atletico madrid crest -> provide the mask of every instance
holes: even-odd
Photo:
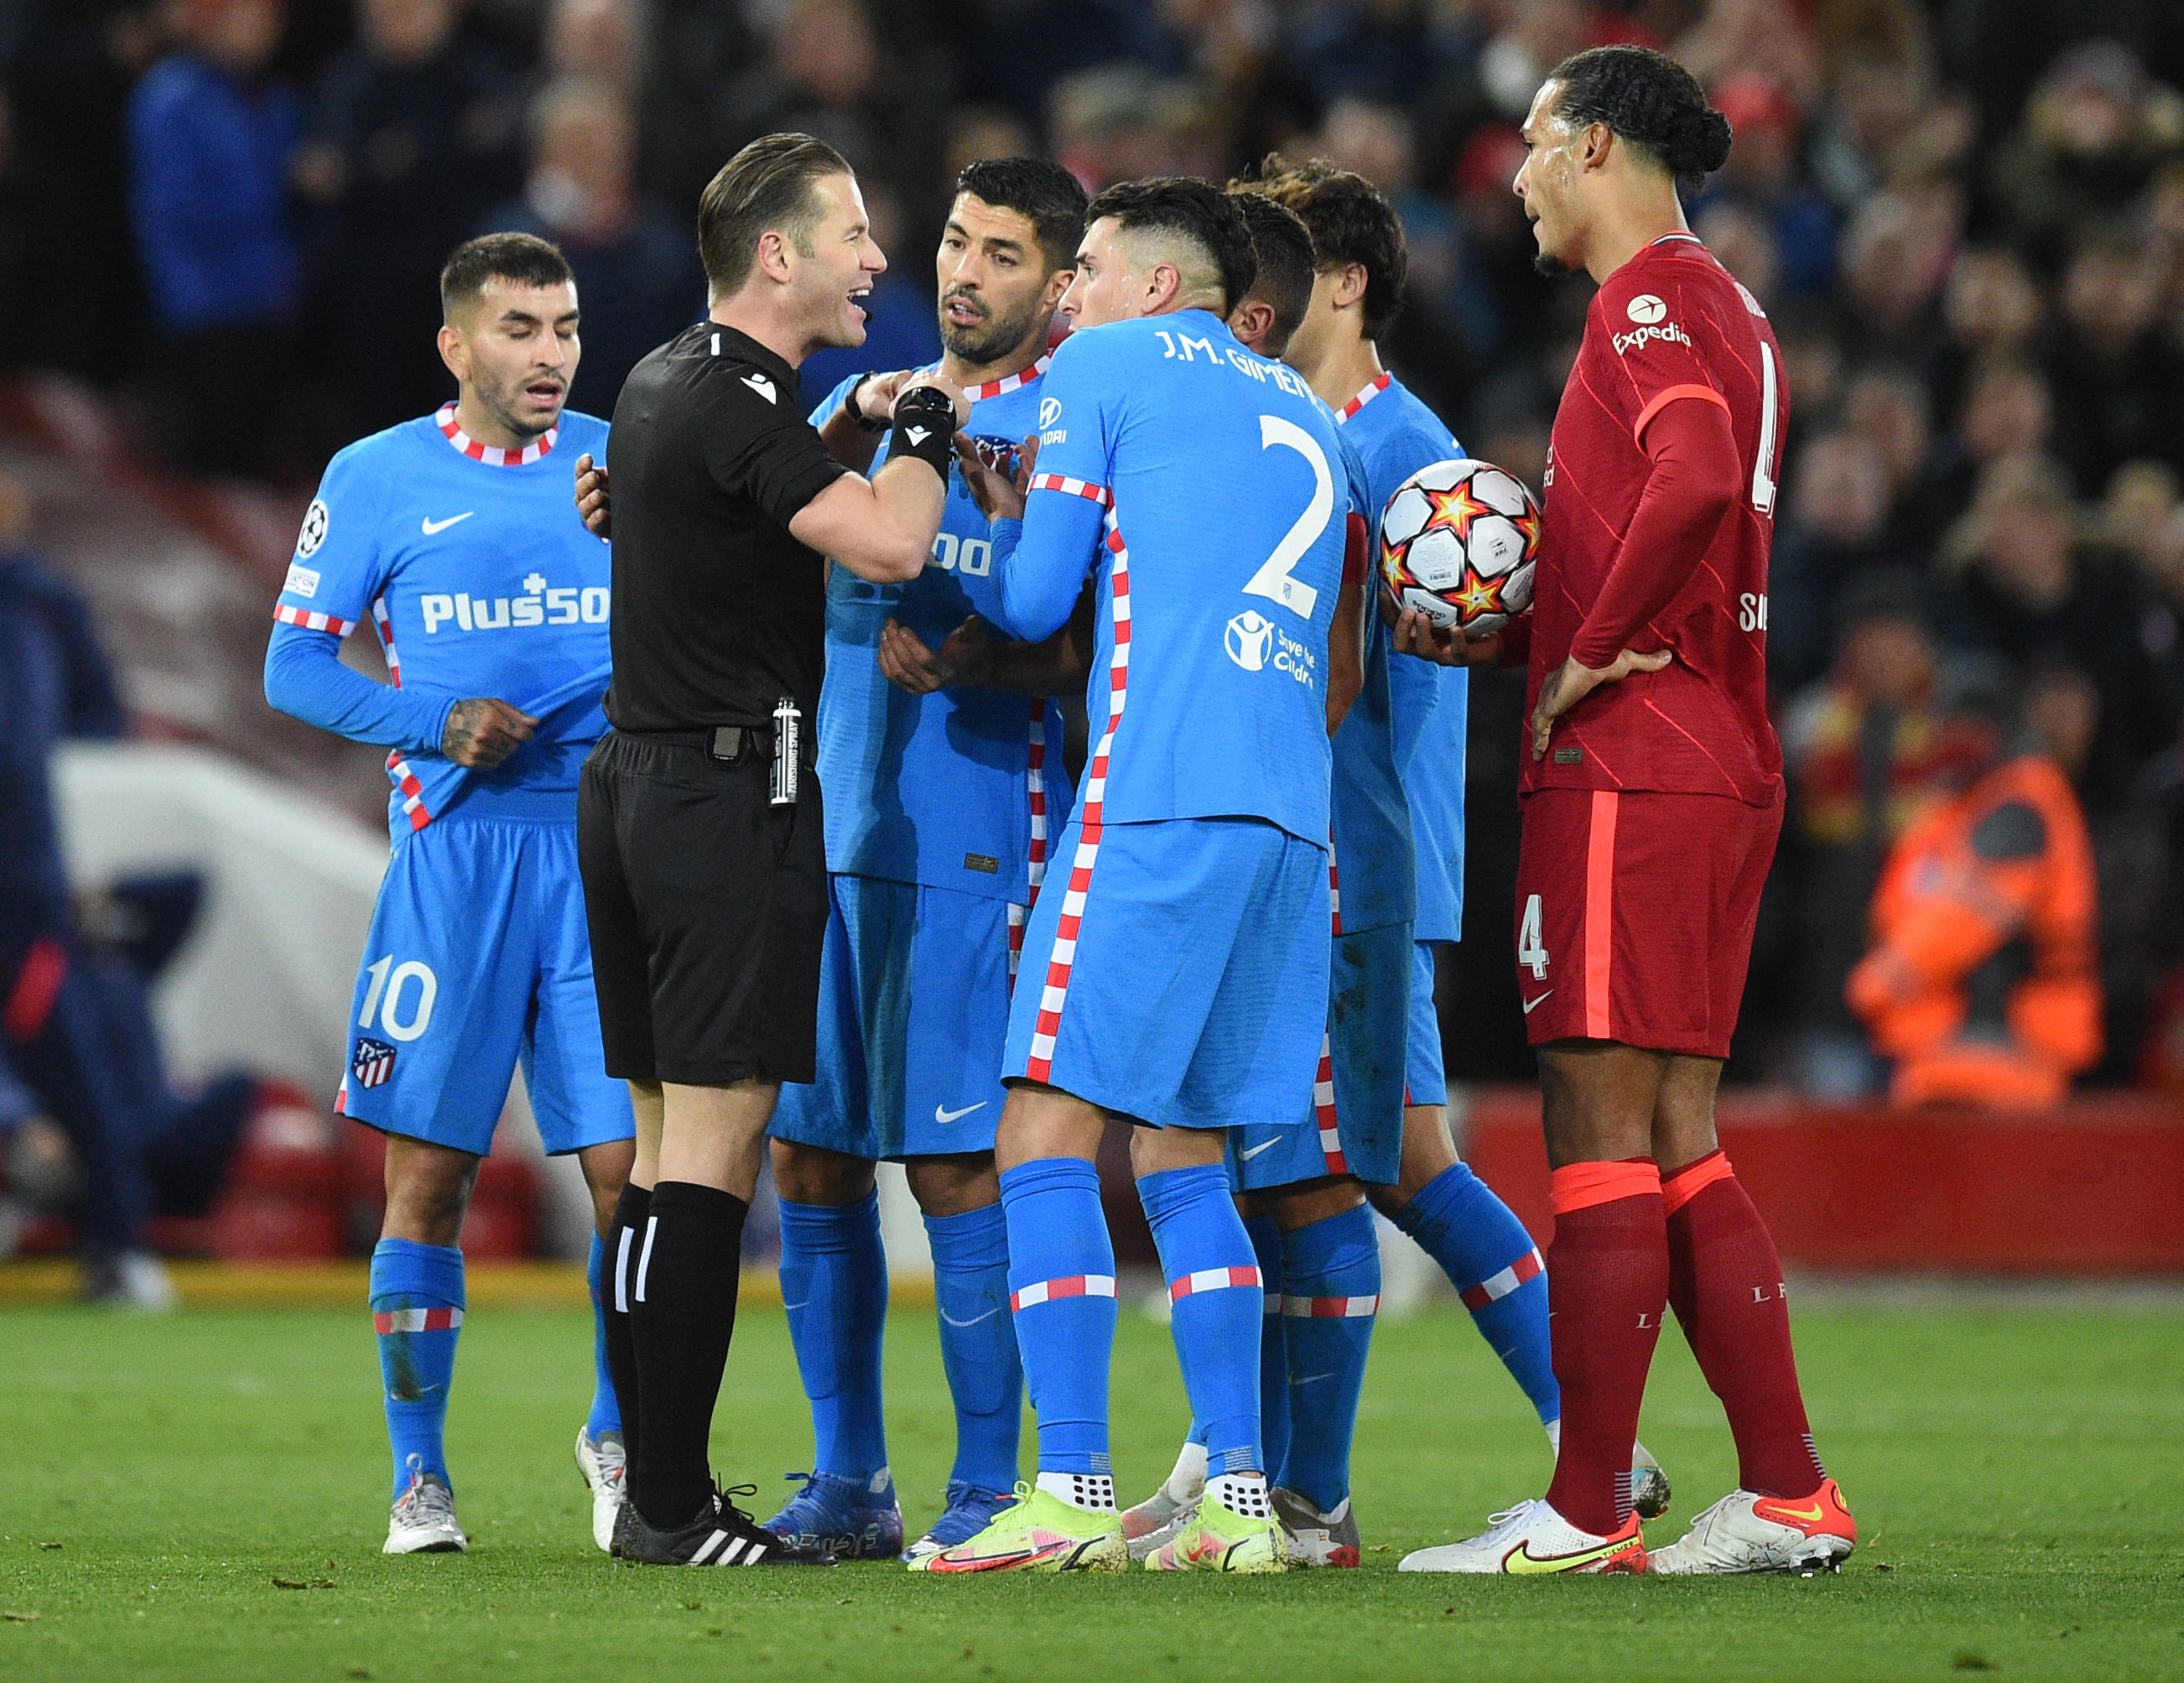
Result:
[[[374,1039],[359,1037],[355,1043],[351,1062],[351,1073],[359,1088],[370,1089],[382,1084],[392,1077],[396,1056],[396,1047]]]

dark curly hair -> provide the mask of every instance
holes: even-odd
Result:
[[[1730,149],[1733,131],[1727,117],[1710,105],[1705,91],[1690,70],[1663,53],[1635,45],[1612,45],[1585,50],[1564,59],[1546,78],[1562,86],[1556,114],[1575,128],[1602,121],[1620,138],[1657,159],[1685,193],[1696,192],[1708,174],[1722,167]]]
[[[1311,236],[1317,267],[1323,271],[1358,264],[1366,270],[1362,323],[1364,337],[1376,342],[1384,337],[1401,308],[1407,276],[1407,250],[1401,220],[1384,195],[1366,178],[1318,157],[1299,163],[1270,152],[1240,183],[1264,193],[1297,215]]]
[[[1251,236],[1241,209],[1222,189],[1205,181],[1184,177],[1150,177],[1112,185],[1092,199],[1084,216],[1087,226],[1112,216],[1122,231],[1151,230],[1180,235],[1199,247],[1218,274],[1223,294],[1218,314],[1225,315],[1246,297],[1255,279],[1256,265]]]

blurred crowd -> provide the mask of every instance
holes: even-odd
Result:
[[[604,415],[632,362],[703,308],[690,210],[718,163],[758,132],[799,127],[828,138],[856,164],[893,269],[878,292],[866,365],[902,366],[936,350],[926,259],[955,170],[972,157],[1037,149],[1062,159],[1092,187],[1145,172],[1224,175],[1270,148],[1329,156],[1379,182],[1403,212],[1412,247],[1408,302],[1384,350],[1473,451],[1536,480],[1589,287],[1541,281],[1510,180],[1522,155],[1516,127],[1543,72],[1570,51],[1612,39],[1663,45],[1697,70],[1736,130],[1730,164],[1689,209],[1697,231],[1769,310],[1793,390],[1769,627],[1793,805],[1756,966],[1738,1071],[1831,1094],[1924,1093],[1916,1045],[1939,1023],[1973,1093],[1999,1098],[2075,1079],[2184,1086],[2184,5],[2164,0],[20,0],[0,16],[0,371],[62,370],[110,390],[171,467],[304,484],[340,443],[440,402],[433,274],[448,248],[484,228],[522,227],[561,242],[579,276],[586,351],[573,401]],[[1482,1078],[1524,1071],[1503,928],[1518,697],[1489,678],[1476,710],[1470,950],[1442,990],[1456,1073]]]

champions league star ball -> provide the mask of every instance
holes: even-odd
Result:
[[[1488,463],[1460,459],[1434,464],[1411,476],[1390,499],[1381,517],[1379,557],[1383,582],[1399,606],[1417,609],[1435,625],[1475,638],[1491,635],[1530,607],[1543,516],[1531,493],[1516,476]]]

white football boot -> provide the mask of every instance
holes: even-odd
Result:
[[[409,1487],[392,1506],[385,1554],[465,1552],[469,1541],[456,1521],[451,1490],[438,1476],[416,1470],[414,1457]]]
[[[1186,1441],[1170,1474],[1150,1497],[1123,1513],[1122,1524],[1131,1561],[1142,1562],[1174,1537],[1205,1492],[1207,1458],[1204,1445]]]
[[[1287,1535],[1290,1564],[1305,1568],[1354,1568],[1362,1564],[1361,1541],[1351,1496],[1346,1496],[1333,1512],[1321,1512],[1309,1496],[1290,1488],[1277,1486],[1271,1492],[1272,1506]]]
[[[1856,1545],[1856,1526],[1834,1479],[1825,1479],[1813,1494],[1797,1501],[1737,1489],[1699,1514],[1683,1539],[1649,1555],[1648,1571],[1670,1575],[1791,1572],[1805,1576],[1838,1570]]]
[[[602,1552],[610,1552],[616,1514],[626,1496],[627,1456],[621,1434],[608,1431],[594,1441],[585,1428],[580,1428],[574,1451],[577,1465],[593,1496],[592,1534],[596,1546]]]
[[[1601,1535],[1581,1530],[1563,1518],[1544,1498],[1528,1500],[1490,1517],[1489,1530],[1462,1541],[1412,1552],[1401,1560],[1399,1569],[1404,1572],[1530,1574],[1570,1573],[1644,1572],[1647,1558],[1639,1519],[1635,1511],[1613,1535]]]

